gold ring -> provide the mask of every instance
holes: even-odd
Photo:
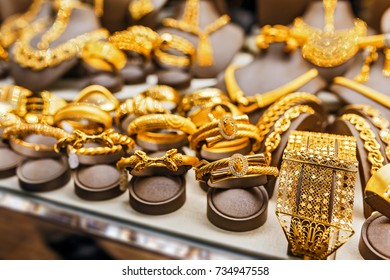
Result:
[[[157,59],[160,62],[167,65],[182,67],[187,67],[191,66],[194,60],[195,56],[195,48],[192,43],[185,39],[181,37],[169,33],[165,33],[161,35],[162,42],[160,46],[154,50],[154,55]],[[167,52],[169,49],[173,49],[183,54],[181,55],[174,55]]]
[[[180,154],[177,149],[172,149],[167,151],[165,155],[161,157],[150,157],[144,152],[139,150],[135,151],[134,155],[127,158],[122,158],[117,164],[118,169],[122,170],[127,169],[131,172],[132,171],[140,172],[144,170],[149,167],[154,166],[165,167],[170,170],[176,172],[180,166],[192,166],[196,165],[199,161],[197,157]]]
[[[126,56],[122,51],[117,48],[112,44],[108,42],[100,41],[90,41],[84,45],[81,51],[81,59],[89,65],[97,69],[105,71],[119,71],[125,66],[127,61]]]
[[[147,131],[162,129],[167,129],[178,130],[190,135],[196,132],[196,126],[192,122],[192,121],[186,118],[177,115],[169,114],[153,114],[151,115],[147,115],[139,117],[130,123],[128,127],[128,135],[132,135],[136,134],[140,132]]]
[[[193,112],[190,116],[190,118],[198,128],[212,121],[216,121],[222,118],[228,114],[235,116],[242,115],[241,111],[234,105],[228,102],[219,103],[210,103]]]
[[[77,124],[76,128],[82,130],[87,129],[91,127],[99,127],[101,131],[112,127],[112,119],[111,115],[107,112],[94,105],[85,103],[72,103],[61,109],[54,115],[54,119],[53,124],[63,128],[64,126],[63,122],[65,121],[69,123]],[[80,122],[80,120],[86,120],[90,122],[89,124],[85,124]]]
[[[74,99],[73,103],[85,103],[92,104],[96,106],[105,111],[110,112],[116,110],[119,106],[119,102],[108,89],[103,86],[99,85],[91,85],[81,90],[78,96]]]

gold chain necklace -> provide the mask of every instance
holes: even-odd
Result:
[[[5,20],[0,29],[0,43],[3,48],[7,48],[15,42],[20,35],[23,30],[34,20],[40,11],[41,7],[45,0],[34,0],[27,11],[23,14],[19,14],[12,16]]]
[[[109,35],[108,31],[104,29],[100,29],[87,33],[78,36],[56,47],[45,50],[38,50],[30,46],[31,39],[37,34],[43,31],[43,30],[46,25],[46,21],[39,21],[27,29],[15,46],[14,51],[14,59],[21,67],[28,68],[38,71],[49,67],[53,67],[78,55],[82,52],[80,50],[89,42],[107,39]]]
[[[199,0],[188,0],[185,7],[184,15],[182,20],[178,20],[169,18],[163,20],[163,26],[169,27],[181,30],[198,36],[199,40],[197,55],[198,64],[205,67],[213,65],[213,51],[209,37],[211,33],[216,31],[224,26],[230,22],[230,18],[227,14],[220,17],[205,28],[202,31],[199,26],[199,7],[200,5]]]
[[[132,0],[129,5],[129,12],[132,18],[137,21],[146,15],[150,13],[155,9],[151,0]]]
[[[59,0],[54,4],[58,6],[57,15],[55,20],[50,29],[45,32],[42,37],[38,44],[38,48],[42,50],[48,49],[51,43],[58,39],[63,33],[67,27],[73,10],[75,8],[78,6],[78,2],[74,0]]]

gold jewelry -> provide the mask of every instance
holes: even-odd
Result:
[[[20,108],[24,107],[27,101],[27,97],[31,96],[33,93],[29,90],[25,88],[17,86],[11,85],[7,85],[9,86],[0,86],[0,101],[6,102],[9,103],[18,108]]]
[[[74,99],[73,103],[85,103],[92,104],[107,112],[111,112],[115,110],[119,107],[119,102],[108,89],[100,85],[92,85],[87,87],[80,91],[79,95]]]
[[[278,169],[275,167],[267,166],[265,163],[265,159],[263,154],[259,154],[251,155],[244,156],[240,154],[235,154],[229,158],[222,159],[210,163],[205,160],[200,161],[198,165],[195,166],[195,171],[196,179],[200,182],[207,183],[208,179],[212,183],[220,182],[232,178],[238,178],[252,176],[263,175],[267,175],[278,176]]]
[[[253,96],[245,96],[245,94],[239,86],[235,77],[235,72],[238,68],[238,66],[232,64],[226,69],[225,74],[225,81],[227,90],[230,97],[232,101],[238,103],[240,110],[245,113],[249,113],[261,108],[267,107],[289,93],[295,92],[305,85],[318,76],[318,70],[312,69],[284,85],[273,90],[263,93],[258,93]]]
[[[379,169],[383,167],[384,159],[380,150],[380,145],[376,139],[375,133],[371,129],[371,127],[367,121],[362,117],[358,115],[354,114],[345,114],[341,116],[341,120],[342,119],[349,122],[355,126],[356,130],[360,133],[360,137],[364,143],[364,147],[368,153],[367,159],[371,163],[371,167],[370,171],[371,175],[375,174]]]
[[[151,52],[157,47],[161,44],[161,39],[158,33],[147,27],[138,25],[136,25],[128,28],[127,30],[115,32],[111,37],[110,35],[109,42],[111,43],[119,49],[125,51],[131,51],[142,55],[148,62],[151,58]]]
[[[177,115],[169,114],[153,114],[151,115],[147,115],[139,117],[130,123],[128,127],[128,135],[132,135],[136,134],[140,132],[147,131],[163,129],[167,129],[178,130],[183,132],[191,136],[196,130],[196,126],[188,119]]]
[[[111,128],[112,124],[112,119],[111,115],[107,112],[94,105],[90,104],[82,103],[70,103],[65,107],[59,110],[54,116],[53,124],[63,128],[67,130],[78,129],[83,131],[88,130],[95,130],[97,126],[99,129],[95,132],[101,132],[106,129]],[[78,125],[72,127],[67,127],[61,122],[68,122],[68,126],[72,123]],[[84,119],[92,123],[86,124],[77,122]]]
[[[201,30],[199,26],[199,0],[187,0],[184,12],[183,20],[178,20],[170,18],[166,18],[162,22],[164,26],[181,30],[198,36],[199,40],[197,54],[197,58],[199,66],[206,67],[213,65],[213,51],[211,43],[209,39],[210,34],[213,33],[224,26],[230,22],[230,18],[227,14],[220,17],[216,20]]]
[[[104,15],[104,0],[94,0],[94,11],[96,16],[100,18],[101,17]]]
[[[161,157],[154,158],[149,156],[144,152],[139,150],[135,151],[133,155],[128,158],[122,158],[117,164],[118,169],[122,170],[127,169],[131,172],[132,171],[140,172],[147,168],[152,166],[156,166],[165,167],[172,171],[177,171],[179,166],[192,166],[196,165],[199,161],[197,157],[180,154],[177,149],[172,149],[167,151],[165,155]]]
[[[129,12],[132,18],[136,21],[140,20],[142,18],[153,11],[154,9],[153,3],[152,0],[131,0],[131,1],[128,8],[129,10]]]
[[[31,4],[26,12],[22,14],[18,14],[11,16],[4,21],[1,26],[0,31],[0,45],[4,48],[3,51],[8,48],[19,38],[21,34],[37,16],[41,9],[41,7],[45,0],[34,0]],[[8,54],[4,55],[3,53],[3,57],[7,58]]]
[[[388,46],[382,51],[384,52],[385,60],[383,71],[383,75],[386,77],[390,77],[390,46]]]
[[[384,200],[385,202],[390,203],[390,179],[389,175],[390,169],[390,164],[387,164],[375,172],[368,181],[364,191],[366,197],[374,196],[378,196]]]
[[[177,111],[180,115],[189,117],[195,110],[200,108],[204,106],[204,105],[220,103],[229,102],[229,98],[225,95],[223,91],[222,91],[217,88],[204,88],[206,89],[201,89],[184,96],[178,106]]]
[[[377,48],[372,46],[370,46],[365,48],[365,60],[360,72],[354,78],[355,81],[361,83],[365,83],[369,80],[370,68],[371,64],[375,62],[378,58]]]
[[[54,147],[40,144],[34,144],[26,142],[22,139],[26,136],[30,134],[36,134],[53,137],[59,139],[66,137],[69,137],[69,134],[62,129],[53,127],[49,125],[43,124],[35,124],[19,123],[19,124],[7,127],[3,133],[3,138],[8,139],[12,142],[16,143],[16,144],[33,151],[38,152],[49,152],[54,151]]]
[[[257,125],[256,125],[259,129],[260,134],[259,135],[261,143],[267,134],[268,134],[275,123],[281,116],[285,114],[287,110],[294,106],[295,104],[305,102],[310,102],[318,104],[322,104],[319,98],[312,94],[308,93],[300,92],[296,92],[298,93],[293,93],[286,96],[282,98],[268,108],[262,115],[258,121]]]
[[[82,49],[80,56],[84,62],[93,67],[97,69],[110,72],[113,71],[118,71],[122,69],[126,64],[127,60],[126,55],[122,51],[118,49],[112,44],[108,42],[100,41],[92,41],[87,43],[86,43]]]
[[[126,153],[130,151],[134,148],[135,144],[134,140],[127,136],[116,133],[113,129],[109,129],[97,135],[90,135],[83,132],[79,130],[75,130],[72,134],[66,137],[62,138],[55,144],[54,148],[57,153],[59,153],[64,150],[67,150],[67,152],[76,154],[81,155],[87,155],[91,156],[100,155],[105,155],[115,153],[124,150]],[[85,147],[84,144],[91,143],[98,143],[104,145],[103,147]]]
[[[0,115],[0,128],[4,128],[12,126],[20,125],[22,122],[22,120],[16,115],[11,113],[5,112],[1,112]]]
[[[200,127],[210,122],[217,121],[224,117],[225,115],[229,114],[233,116],[237,116],[242,115],[241,111],[234,105],[229,102],[225,102],[223,103],[211,103],[202,107],[195,111],[190,115],[190,118],[197,127]]]
[[[191,66],[195,56],[195,48],[190,41],[178,36],[169,33],[165,33],[161,35],[162,42],[159,47],[154,50],[154,56],[162,63],[173,66],[182,67],[187,67]],[[167,52],[171,48],[177,51],[182,53],[184,55],[174,55]]]
[[[354,137],[310,132],[291,131],[287,146],[284,152],[279,178],[278,194],[276,204],[276,214],[291,247],[292,253],[299,256],[303,255],[305,259],[325,259],[347,241],[354,233],[352,222],[353,213],[354,193],[358,164],[356,157],[356,141]]]
[[[287,131],[291,125],[291,121],[297,118],[302,114],[306,113],[307,114],[314,114],[315,112],[310,106],[304,105],[297,105],[287,110],[282,118],[281,118],[274,124],[274,128],[272,132],[268,136],[265,140],[265,151],[264,153],[266,158],[266,162],[269,166],[272,160],[272,154],[278,147],[281,141],[281,135]]]
[[[146,98],[148,97],[161,102],[166,103],[171,103],[172,107],[176,107],[180,100],[180,94],[173,88],[169,86],[163,85],[155,85],[140,93],[139,96]]]
[[[351,89],[376,102],[388,108],[390,108],[390,97],[386,95],[371,88],[354,81],[343,77],[337,77],[335,78],[334,79],[334,84],[340,85]]]
[[[249,121],[248,116],[244,115],[234,117],[230,115],[226,115],[218,121],[214,121],[204,125],[197,130],[190,138],[190,148],[194,150],[199,151],[205,143],[209,148],[220,142],[224,141],[228,141],[236,139],[245,138],[251,139],[252,143],[252,151],[256,151],[259,147],[260,142],[258,136],[259,132],[256,126],[250,124]]]
[[[91,41],[106,40],[109,34],[107,30],[101,29],[80,35],[54,48],[50,48],[46,50],[38,50],[30,46],[30,42],[35,35],[43,31],[45,24],[41,21],[40,21],[26,29],[26,30],[15,45],[14,50],[14,61],[24,68],[30,68],[37,71],[50,67],[53,67],[58,65],[65,61],[69,60],[80,55],[80,51],[79,50],[83,48],[85,44]]]
[[[379,136],[382,141],[386,146],[385,151],[387,159],[389,159],[390,161],[390,132],[389,127],[390,125],[388,120],[383,117],[380,111],[369,105],[350,105],[345,108],[349,108],[356,109],[360,110],[369,117],[374,126],[378,128],[380,130],[379,132]]]

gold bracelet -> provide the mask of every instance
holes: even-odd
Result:
[[[154,9],[153,3],[152,0],[132,0],[129,5],[128,10],[129,8],[129,12],[133,20],[134,19],[136,21],[140,20],[142,18],[153,11]]]
[[[225,94],[225,93],[217,88],[204,88],[206,89],[201,89],[184,96],[178,106],[177,111],[180,115],[188,117],[191,115],[193,111],[200,108],[205,105],[219,103],[230,102],[229,98]]]
[[[187,67],[191,66],[195,56],[195,48],[192,43],[185,39],[181,37],[169,33],[165,33],[161,35],[162,42],[160,46],[154,50],[154,55],[158,61],[165,64],[173,66],[182,67]],[[183,54],[184,55],[172,55],[166,51],[171,48]]]
[[[73,103],[86,103],[94,105],[98,107],[104,111],[109,112],[115,111],[119,106],[119,102],[110,91],[106,88],[100,85],[91,85],[81,90],[78,96],[74,99]]]
[[[212,183],[220,182],[226,180],[230,178],[240,178],[245,176],[262,175],[267,175],[278,176],[278,169],[275,167],[265,165],[265,159],[263,154],[248,155],[246,156],[239,154],[235,154],[229,158],[218,160],[210,163],[205,160],[200,161],[196,167],[195,165],[195,170],[196,180],[200,182],[207,183],[208,179]]]
[[[369,87],[368,87],[357,82],[343,77],[337,77],[335,78],[334,79],[334,84],[340,85],[351,89],[376,102],[388,108],[390,108],[390,97]]]
[[[12,113],[5,112],[1,112],[0,115],[0,128],[4,128],[12,126],[20,125],[22,122],[22,120],[16,115]]]
[[[308,93],[300,92],[296,92],[298,93],[293,93],[286,96],[282,98],[272,105],[263,113],[258,122],[256,126],[259,128],[260,133],[259,135],[261,143],[267,134],[268,134],[275,123],[287,110],[295,105],[295,104],[305,102],[310,102],[318,104],[322,104],[319,98],[312,94]]]
[[[371,177],[367,183],[367,184],[364,191],[365,195],[365,198],[373,196],[378,196],[387,203],[390,204],[390,179],[389,175],[390,169],[390,164],[387,164],[380,169],[374,174]],[[375,208],[377,207],[372,207]]]
[[[190,118],[197,127],[200,127],[210,122],[218,121],[226,115],[229,114],[233,116],[237,116],[242,115],[241,111],[234,105],[229,102],[219,103],[211,103],[200,108],[194,111],[190,116]]]
[[[191,136],[196,130],[196,126],[188,119],[177,115],[169,114],[153,114],[151,115],[147,115],[139,117],[130,123],[128,127],[128,135],[132,135],[136,134],[140,132],[147,131],[163,129],[167,129],[178,130],[183,132]]]
[[[272,160],[272,154],[278,147],[281,141],[281,135],[287,131],[291,125],[291,121],[297,118],[302,114],[306,113],[307,114],[314,114],[315,112],[310,106],[304,105],[297,105],[287,110],[282,118],[281,118],[275,123],[273,131],[271,132],[265,140],[265,152],[264,152],[268,166]]]
[[[375,133],[372,131],[371,127],[367,121],[362,117],[358,115],[354,114],[345,114],[341,116],[342,120],[350,122],[356,129],[360,133],[360,137],[364,143],[364,147],[368,153],[367,159],[371,164],[370,174],[373,175],[383,166],[384,159],[380,150],[380,145],[376,139]]]
[[[26,136],[30,134],[36,134],[53,137],[59,139],[70,136],[69,134],[62,129],[53,127],[49,125],[43,124],[35,124],[19,123],[19,124],[7,127],[3,133],[3,138],[15,143],[18,145],[33,151],[36,152],[49,152],[54,151],[54,146],[50,146],[39,144],[34,144],[26,142],[22,139]]]
[[[27,97],[34,95],[31,91],[25,88],[18,86],[12,85],[8,85],[6,86],[0,86],[0,101],[9,103],[14,106],[18,108],[26,107],[25,106],[27,101]]]
[[[176,108],[181,98],[179,92],[177,91],[173,88],[169,86],[165,85],[155,85],[140,93],[139,95],[145,98],[149,97],[157,101],[165,103],[170,103],[171,107]]]
[[[252,140],[252,150],[254,151],[258,149],[260,144],[258,135],[259,133],[257,127],[249,123],[249,119],[246,115],[234,117],[230,115],[226,115],[218,121],[214,121],[199,128],[190,138],[190,148],[194,150],[199,151],[201,147],[206,143],[209,148],[220,142],[225,141],[229,141],[242,138],[247,138]]]
[[[92,67],[101,70],[110,72],[114,71],[118,71],[122,69],[126,64],[127,60],[126,55],[122,51],[118,49],[112,44],[108,42],[100,41],[93,41],[85,44],[82,49],[80,56],[82,60]]]
[[[81,155],[86,155],[90,156],[111,154],[122,151],[122,150],[126,153],[130,151],[134,148],[135,144],[134,140],[127,136],[117,133],[112,129],[108,129],[100,134],[94,135],[89,135],[79,130],[74,131],[72,135],[62,138],[55,144],[54,148],[57,153],[63,152],[65,150],[70,153]],[[97,147],[87,147],[83,146],[87,143],[98,143],[105,146]]]
[[[94,127],[98,126],[100,128],[97,132],[101,132],[106,129],[111,128],[112,124],[112,119],[111,115],[107,112],[94,105],[85,103],[71,103],[58,111],[54,116],[53,124],[64,128],[64,124],[61,123],[65,121],[68,122],[76,121],[78,125],[75,129],[79,129],[85,131],[83,128],[88,128],[88,125],[86,125],[77,121],[83,120],[87,120],[92,123]]]
[[[346,107],[346,110],[350,108],[351,109],[356,109],[361,111],[369,117],[374,126],[378,128],[380,130],[379,133],[379,137],[386,146],[385,151],[386,156],[390,161],[390,132],[389,128],[390,126],[389,121],[382,116],[380,111],[369,105],[350,105]]]
[[[356,141],[355,137],[309,132],[291,131],[287,146],[284,152],[279,177],[278,194],[276,202],[276,215],[291,247],[293,255],[303,256],[307,259],[325,259],[347,241],[354,233],[352,222],[353,212],[354,194],[358,164],[356,157]]]
[[[197,157],[180,154],[177,149],[172,149],[167,151],[165,155],[161,157],[156,158],[150,157],[144,152],[139,150],[135,151],[133,155],[128,158],[122,158],[117,164],[118,169],[122,170],[127,169],[131,172],[132,171],[140,172],[147,168],[152,166],[156,166],[165,167],[172,171],[177,171],[180,166],[192,166],[196,165],[199,161]]]
[[[314,68],[299,76],[293,80],[282,86],[270,91],[262,93],[258,93],[253,96],[245,96],[245,94],[238,84],[235,76],[235,72],[238,68],[238,66],[232,64],[226,69],[225,74],[225,81],[227,90],[229,95],[233,102],[238,103],[240,110],[244,113],[249,113],[261,108],[267,107],[288,94],[295,92],[305,85],[318,76],[318,70],[314,69]]]

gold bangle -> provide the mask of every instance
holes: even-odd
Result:
[[[92,67],[100,70],[107,71],[118,71],[122,69],[126,64],[127,60],[126,55],[122,51],[118,49],[112,44],[108,42],[100,41],[91,41],[84,45],[81,51],[81,56],[82,60]]]
[[[111,112],[115,110],[119,107],[119,102],[108,89],[100,85],[92,85],[87,87],[80,91],[79,95],[74,99],[73,103],[85,103],[92,104],[107,112]]]
[[[72,103],[59,110],[54,116],[53,124],[58,126],[63,127],[62,121],[74,121],[87,120],[95,125],[100,126],[104,130],[112,127],[112,119],[111,115],[107,112],[94,105],[89,104],[85,103]],[[89,126],[79,123],[80,127],[76,127],[84,131],[82,128]]]
[[[297,118],[302,114],[306,113],[307,114],[314,114],[315,112],[310,106],[304,105],[298,105],[291,108],[286,111],[283,117],[276,121],[273,131],[271,132],[265,140],[265,152],[264,152],[266,159],[267,164],[270,164],[272,160],[272,153],[278,148],[281,141],[281,135],[287,131],[291,125],[291,121]]]
[[[242,115],[241,111],[234,105],[229,102],[219,103],[210,103],[194,111],[190,116],[191,121],[198,127],[200,127],[210,122],[217,121],[221,119],[225,115],[229,114],[233,116],[237,116]]]
[[[386,156],[390,161],[390,128],[389,130],[390,125],[389,121],[383,117],[380,111],[369,105],[349,105],[344,109],[356,109],[361,111],[369,117],[372,124],[380,130],[379,133],[379,137],[386,146],[385,151]]]
[[[367,184],[364,191],[365,195],[366,198],[372,196],[378,196],[384,200],[386,202],[390,204],[390,179],[389,175],[390,169],[390,164],[388,164],[377,170],[377,172],[376,173],[372,175]]]
[[[139,95],[143,97],[149,97],[155,100],[165,103],[171,103],[173,109],[177,106],[181,98],[179,92],[177,91],[173,88],[169,86],[163,85],[155,85],[140,93]]]
[[[261,143],[267,134],[268,134],[275,123],[287,110],[295,105],[295,104],[305,102],[310,102],[318,104],[322,104],[319,98],[312,94],[308,93],[300,92],[296,92],[298,93],[293,93],[286,96],[282,98],[268,108],[262,115],[258,121],[256,126],[259,128],[260,133],[259,135]]]
[[[139,150],[135,151],[133,155],[128,158],[123,158],[117,162],[117,168],[121,170],[127,169],[131,172],[132,171],[140,172],[149,167],[154,166],[165,167],[170,170],[176,172],[180,166],[192,166],[196,165],[199,161],[197,157],[180,154],[177,149],[172,149],[167,151],[165,155],[161,157],[154,158],[150,157],[144,152]]]
[[[129,5],[128,9],[130,14],[132,18],[136,21],[140,20],[141,18],[150,13],[154,10],[154,8],[152,0],[132,0]]]
[[[195,48],[192,43],[185,39],[181,37],[169,33],[165,33],[161,35],[162,42],[159,47],[154,50],[154,55],[159,62],[172,66],[183,67],[187,67],[191,66],[195,56]],[[174,55],[167,52],[171,48],[183,54],[184,55]]]
[[[293,254],[316,259],[325,259],[350,238],[354,233],[352,223],[354,194],[358,164],[356,157],[356,141],[354,137],[310,132],[291,131],[287,146],[284,152],[279,177],[278,193],[276,203],[276,215],[290,245]]]
[[[334,79],[334,84],[340,85],[349,88],[378,103],[385,107],[390,108],[390,97],[369,87],[368,87],[357,82],[343,77],[337,77],[335,78]]]
[[[97,155],[105,155],[114,153],[119,152],[123,150],[127,153],[134,148],[135,144],[134,140],[127,136],[116,133],[113,129],[109,129],[97,135],[89,135],[79,130],[74,131],[72,135],[62,138],[55,144],[54,148],[57,153],[59,153],[65,150],[71,153],[82,155],[94,156]],[[93,147],[83,147],[87,143],[98,143],[105,146]]]
[[[195,173],[197,181],[205,183],[209,180],[213,183],[222,181],[233,177],[238,178],[246,176],[255,175],[267,175],[278,176],[278,169],[275,167],[267,166],[265,163],[265,158],[263,154],[259,154],[251,155],[244,156],[240,154],[235,154],[229,158],[226,158],[209,163],[205,160],[200,161],[199,163],[195,168]]]
[[[183,142],[189,137],[185,134],[173,134],[163,133],[165,134],[160,133],[145,131],[137,134],[137,140],[141,140],[145,142],[160,144],[165,144],[172,143]]]
[[[50,152],[54,151],[54,146],[50,146],[39,144],[34,144],[26,142],[22,139],[26,136],[30,134],[36,134],[53,137],[59,139],[70,136],[69,134],[62,129],[53,127],[49,125],[43,124],[35,124],[19,123],[19,124],[8,127],[4,130],[3,135],[3,139],[8,139],[13,142],[23,147],[35,152]]]
[[[228,102],[231,100],[226,96],[224,92],[216,88],[204,88],[206,89],[201,89],[184,96],[178,106],[177,111],[181,116],[189,117],[195,110],[211,103],[211,104]]]
[[[188,119],[177,115],[167,114],[153,114],[151,115],[147,115],[139,117],[130,123],[128,127],[128,135],[132,135],[136,134],[140,132],[147,131],[162,129],[167,129],[178,130],[183,132],[189,135],[193,134],[196,130],[196,126]]]
[[[274,102],[290,93],[296,92],[298,90],[303,86],[315,78],[319,75],[318,70],[314,69],[314,68],[299,76],[293,80],[282,86],[270,91],[262,93],[258,93],[253,96],[246,96],[242,90],[239,86],[235,77],[235,72],[239,67],[235,65],[230,65],[225,72],[225,81],[228,93],[233,102],[238,103],[240,109],[243,113],[247,113],[252,112],[258,109],[266,107],[274,103]]]
[[[384,159],[380,150],[380,145],[376,138],[375,134],[372,130],[368,122],[362,117],[358,115],[354,114],[345,114],[341,116],[342,120],[350,122],[356,129],[359,133],[360,137],[364,143],[364,147],[368,153],[367,159],[371,164],[370,174],[373,175],[383,166]]]

